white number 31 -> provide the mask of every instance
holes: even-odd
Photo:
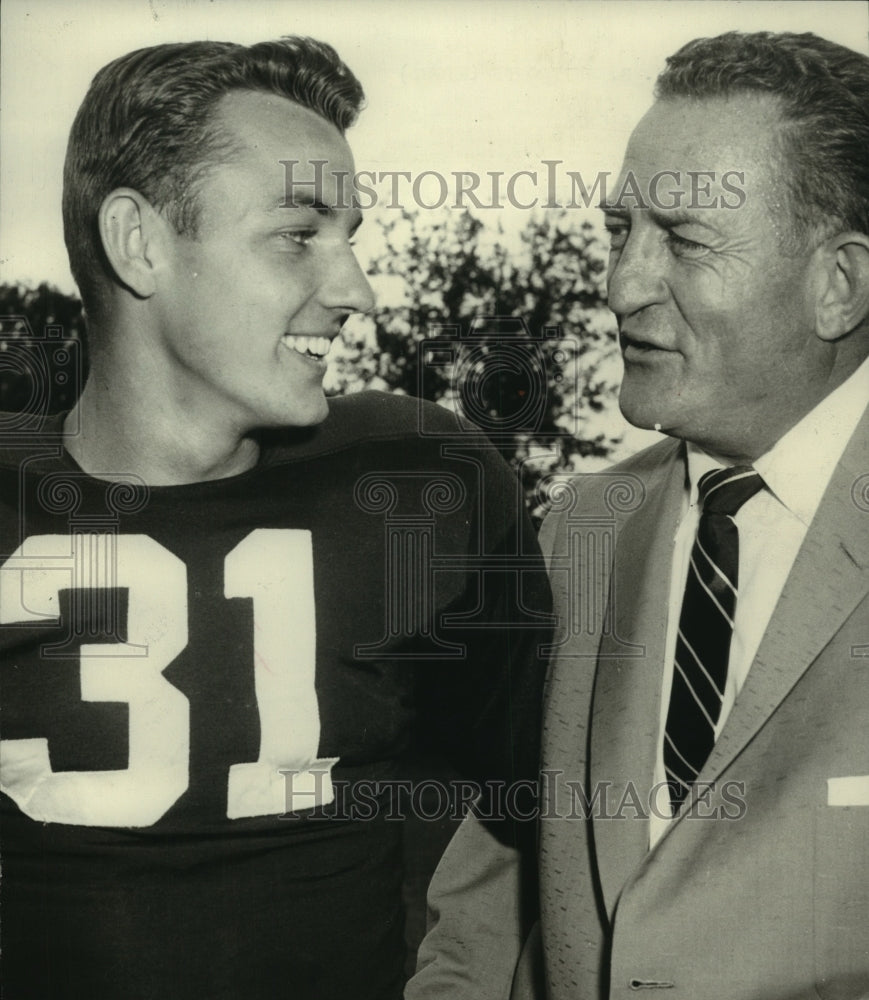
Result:
[[[189,701],[162,673],[187,646],[187,571],[182,561],[147,535],[32,535],[0,569],[0,625],[59,619],[59,591],[114,587],[128,590],[127,642],[80,645],[81,698],[89,702],[121,702],[129,704],[129,766],[122,770],[54,772],[51,767],[47,738],[7,739],[0,741],[0,786],[32,820],[92,826],[148,826],[159,821],[189,786]],[[260,723],[259,759],[230,766],[227,781],[227,818],[282,814],[289,810],[327,804],[334,799],[330,771],[337,758],[317,759],[321,725],[315,688],[315,618],[311,532],[293,529],[257,529],[244,538],[225,558],[225,597],[252,597],[254,613],[254,680]],[[292,782],[285,781],[282,771],[292,771]]]

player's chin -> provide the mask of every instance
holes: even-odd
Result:
[[[318,390],[310,391],[305,393],[303,398],[297,397],[288,411],[284,426],[315,426],[327,418],[329,410],[327,400],[322,388]]]
[[[284,428],[313,426],[322,422],[328,415],[329,410],[327,401],[321,385],[307,386],[301,390],[277,394],[267,401],[261,397],[255,410],[254,427],[261,430],[279,430]]]

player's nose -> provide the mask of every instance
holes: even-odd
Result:
[[[375,297],[371,286],[352,249],[348,244],[332,257],[327,266],[327,273],[321,285],[320,294],[321,302],[326,308],[366,313],[372,310],[375,304]]]

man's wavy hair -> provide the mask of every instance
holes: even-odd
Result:
[[[778,138],[780,166],[791,223],[786,240],[792,253],[837,231],[856,230],[869,235],[869,57],[810,33],[730,32],[717,37],[692,40],[667,60],[667,67],[658,78],[654,95],[660,99],[682,98],[709,99],[746,94],[767,94],[778,100],[783,125]]]
[[[329,45],[309,38],[290,36],[249,46],[209,41],[164,44],[128,53],[99,70],[74,120],[69,139],[64,170],[63,209],[64,234],[72,272],[87,308],[97,305],[101,284],[114,278],[98,230],[98,212],[105,197],[117,187],[130,187],[141,193],[167,218],[179,233],[196,236],[198,221],[198,191],[210,169],[231,158],[235,150],[232,138],[217,123],[213,112],[221,98],[232,91],[256,91],[288,98],[331,122],[342,134],[357,118],[365,97],[360,83]]]

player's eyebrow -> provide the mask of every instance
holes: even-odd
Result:
[[[282,209],[311,208],[322,216],[331,218],[335,216],[335,209],[327,205],[309,192],[302,191],[290,196],[289,192],[284,197],[273,204],[270,210],[275,211]]]
[[[271,206],[270,212],[289,209],[311,209],[321,216],[331,220],[338,218],[338,209],[328,205],[308,192],[298,192],[291,201],[288,197],[282,198]],[[364,220],[364,216],[358,208],[350,206],[343,206],[341,210],[350,212],[353,222],[350,230],[351,234],[356,232]]]

